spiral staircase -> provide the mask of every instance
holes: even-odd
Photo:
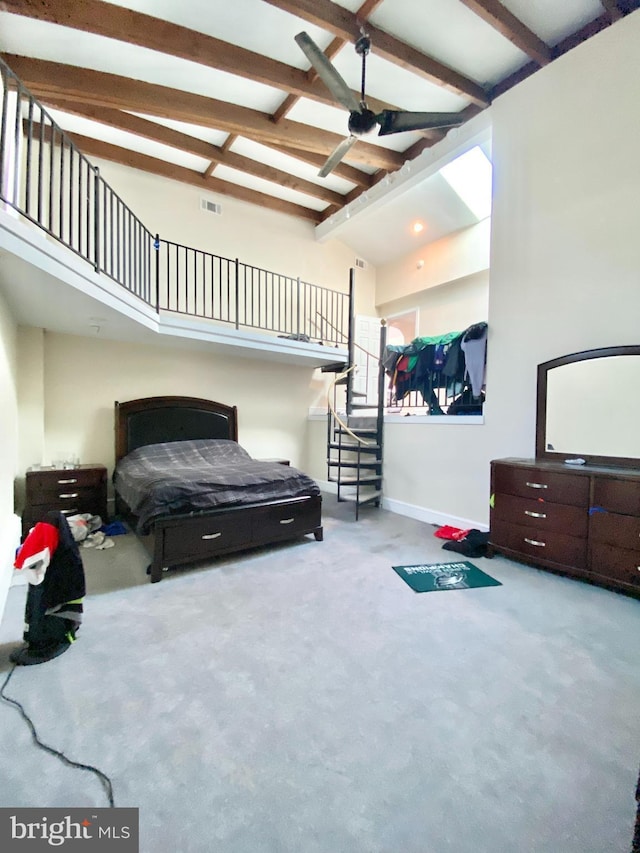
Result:
[[[321,371],[336,373],[327,396],[327,459],[328,481],[336,484],[338,501],[349,501],[355,505],[355,518],[359,519],[361,507],[368,506],[380,507],[383,483],[383,450],[384,396],[385,391],[383,357],[386,344],[386,324],[381,320],[379,353],[365,351],[354,339],[354,325],[352,317],[349,326],[348,363],[324,365]]]

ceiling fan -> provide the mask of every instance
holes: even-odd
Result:
[[[382,136],[407,131],[448,128],[458,126],[464,122],[464,118],[457,112],[414,112],[385,109],[376,114],[368,108],[365,97],[366,57],[371,48],[371,39],[363,33],[355,45],[356,52],[362,57],[361,88],[361,97],[359,101],[330,61],[305,31],[295,36],[295,40],[308,59],[320,78],[335,98],[349,110],[348,130],[350,135],[339,143],[318,173],[319,177],[326,177],[346,155],[358,138],[372,131],[376,124],[380,126],[378,135]]]

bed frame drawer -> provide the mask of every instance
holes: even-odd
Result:
[[[236,547],[246,540],[246,531],[233,515],[227,513],[217,516],[190,520],[189,524],[184,524],[179,527],[171,525],[163,528],[162,533],[164,540],[164,556],[168,564],[187,562],[201,558]]]
[[[312,533],[319,542],[323,538],[321,515],[322,497],[313,495],[277,501],[266,504],[256,504],[232,507],[199,516],[174,516],[157,520],[153,526],[153,532],[145,538],[145,545],[151,552],[153,560],[150,570],[152,583],[161,579],[163,568],[195,562],[224,554]]]
[[[298,502],[288,501],[284,503],[267,506],[256,511],[253,521],[253,536],[255,540],[264,541],[266,537],[271,540],[289,538],[298,534],[307,532],[320,524],[319,512],[314,509],[314,504],[307,498],[301,498]]]

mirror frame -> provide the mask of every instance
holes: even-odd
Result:
[[[537,370],[536,448],[536,459],[542,460],[563,462],[568,456],[575,456],[582,455],[588,464],[603,465],[614,467],[640,468],[640,458],[585,454],[580,454],[578,449],[573,453],[550,451],[546,449],[547,386],[549,370],[571,363],[614,356],[640,356],[640,345],[624,345],[620,346],[588,350],[567,355],[539,364]]]

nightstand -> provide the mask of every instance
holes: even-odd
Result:
[[[26,500],[22,520],[23,536],[37,522],[42,520],[47,511],[58,510],[66,515],[83,514],[99,515],[107,523],[107,470],[105,466],[97,464],[87,464],[68,469],[52,468],[40,468],[36,470],[28,470],[26,474]]]

